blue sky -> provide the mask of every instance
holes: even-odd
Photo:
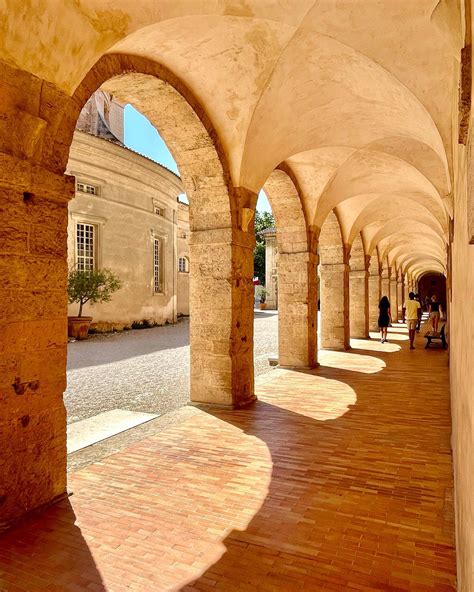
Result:
[[[126,105],[124,113],[124,138],[126,146],[143,155],[161,164],[179,175],[179,173],[176,163],[162,138],[146,117],[141,114],[130,105]],[[264,192],[260,191],[257,207],[258,211],[271,211],[270,205]],[[187,201],[184,194],[180,198]]]

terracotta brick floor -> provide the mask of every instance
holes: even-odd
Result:
[[[421,336],[416,351],[408,351],[404,328],[392,329],[389,344],[356,340],[350,352],[321,352],[321,367],[311,372],[274,371],[270,381],[258,387],[259,402],[249,409],[233,412],[202,413],[73,474],[69,483],[74,495],[0,538],[0,590],[9,592],[42,591],[240,591],[375,590],[446,591],[455,589],[452,508],[452,476],[447,358],[443,350],[424,350]]]

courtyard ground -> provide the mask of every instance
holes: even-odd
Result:
[[[163,414],[180,408],[189,401],[189,319],[183,319],[178,324],[93,337],[89,340],[70,343],[68,347],[68,384],[64,399],[68,415],[68,424],[114,409]],[[278,316],[276,311],[255,311],[255,376],[272,371],[267,358],[277,355],[278,327]]]
[[[70,474],[69,489],[75,494],[6,533],[0,546],[0,590],[11,592],[216,592],[389,591],[396,592],[455,592],[455,569],[452,488],[451,430],[447,352],[437,349],[425,350],[423,335],[416,336],[416,351],[409,351],[405,327],[390,328],[388,345],[374,340],[353,340],[351,352],[320,352],[320,367],[311,371],[274,370],[257,381],[258,402],[244,410],[207,412],[190,406],[148,423],[148,433],[134,442],[124,442],[112,453]],[[153,426],[174,415],[186,413],[176,422],[153,432]]]

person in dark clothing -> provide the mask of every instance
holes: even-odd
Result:
[[[429,311],[434,333],[438,333],[438,328],[440,317],[441,310],[441,306],[437,299],[436,295],[432,295]]]
[[[387,296],[383,296],[380,301],[379,306],[379,312],[378,325],[380,330],[381,338],[381,343],[387,342],[387,335],[388,327],[391,321],[390,303]]]

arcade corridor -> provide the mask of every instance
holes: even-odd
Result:
[[[10,592],[59,591],[231,591],[376,590],[447,591],[455,589],[455,563],[453,540],[452,476],[447,354],[439,349],[423,350],[423,337],[417,337],[417,349],[410,353],[404,325],[392,329],[387,344],[366,340],[353,340],[351,352],[320,352],[320,368],[310,371],[277,370],[257,387],[259,400],[246,410],[209,413],[188,408],[188,418],[73,474],[68,483],[73,496],[7,533],[0,550],[0,588]]]

